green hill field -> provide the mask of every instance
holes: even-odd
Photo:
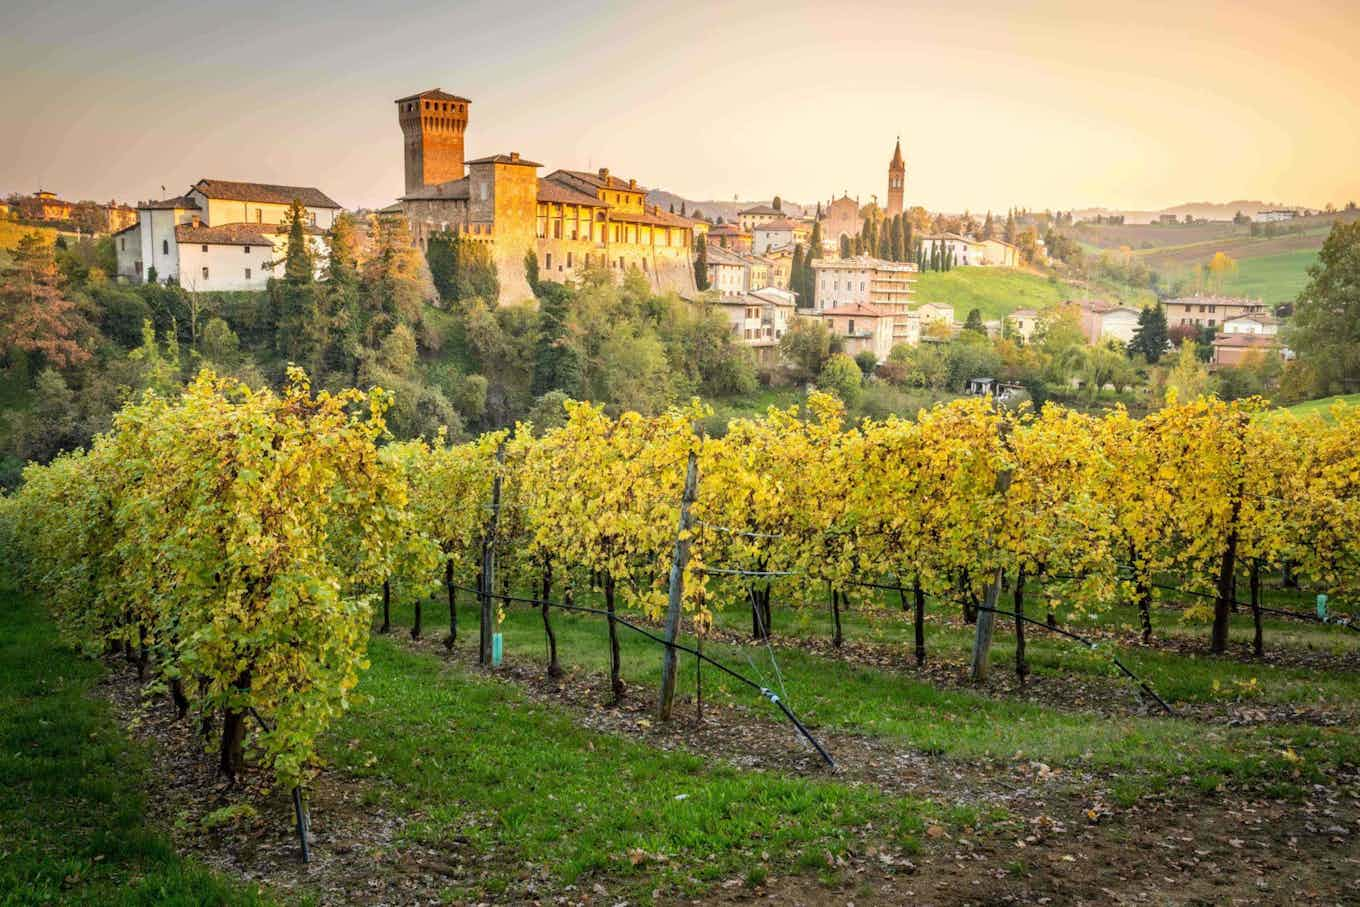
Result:
[[[1118,299],[1135,306],[1153,302],[1152,293],[1127,287],[1095,283],[1077,284],[1021,270],[995,267],[960,267],[946,272],[926,272],[918,276],[914,295],[918,303],[941,302],[953,305],[956,319],[963,320],[971,309],[978,308],[984,320],[1001,319],[1017,308],[1042,309],[1065,300],[1088,298]]]

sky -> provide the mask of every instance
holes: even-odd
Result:
[[[386,205],[404,186],[395,98],[436,87],[472,99],[466,156],[513,151],[554,168],[599,168],[695,199],[785,199],[810,203],[845,191],[864,202],[886,193],[886,166],[899,134],[907,163],[906,203],[943,211],[1105,207],[1149,210],[1185,202],[1254,199],[1315,207],[1360,198],[1360,19],[1355,0],[1131,3],[975,0],[968,4],[863,2],[673,3],[387,1],[90,2],[7,0],[0,6],[0,136],[0,193],[49,189],[67,198],[136,200],[180,193],[201,177],[316,186],[347,207]]]

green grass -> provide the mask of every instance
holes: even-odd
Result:
[[[738,418],[747,418],[763,416],[770,407],[786,408],[797,404],[803,395],[798,388],[776,388],[760,387],[750,393],[706,400],[713,408],[715,420],[725,422]]]
[[[1303,416],[1318,415],[1330,420],[1330,408],[1339,401],[1353,406],[1360,405],[1360,394],[1352,394],[1350,395],[1339,395],[1307,401],[1288,407],[1289,411],[1297,416]]]
[[[526,867],[542,867],[557,887],[609,876],[642,893],[667,886],[697,894],[717,880],[744,876],[769,853],[769,865],[783,874],[824,853],[839,854],[870,832],[882,843],[914,850],[927,817],[946,814],[921,801],[891,797],[872,788],[742,769],[686,752],[667,752],[622,737],[586,730],[561,710],[528,702],[518,689],[380,638],[371,647],[372,667],[360,685],[368,700],[348,714],[330,737],[329,757],[337,767],[367,780],[371,799],[412,818],[405,831],[415,842],[492,860],[487,878],[444,893],[455,901],[497,896],[506,879],[523,875]],[[640,866],[629,855],[646,854]]]
[[[1001,319],[1017,308],[1041,309],[1067,299],[1076,298],[1083,294],[1080,290],[1064,283],[1051,281],[1046,277],[1020,270],[994,267],[961,267],[945,272],[926,272],[918,275],[914,295],[917,303],[938,302],[953,305],[957,321],[963,321],[971,309],[978,308],[984,320]]]
[[[82,658],[60,644],[53,626],[35,602],[6,585],[0,587],[5,604],[0,610],[0,904],[254,904],[264,902],[253,890],[231,885],[197,864],[178,857],[165,837],[148,827],[142,791],[150,781],[144,754],[129,744],[111,718],[104,703],[90,692],[104,670],[100,663]]]
[[[1281,754],[1291,746],[1316,765],[1327,765],[1360,740],[1348,732],[1299,726],[1227,728],[1178,719],[1131,717],[1092,718],[1091,714],[987,696],[967,689],[940,689],[907,673],[817,655],[798,648],[778,648],[777,657],[788,701],[799,715],[817,727],[871,735],[950,758],[1010,760],[1019,752],[1027,758],[1118,773],[1129,794],[1160,789],[1168,778],[1184,774],[1239,778],[1290,779],[1295,768]],[[608,651],[602,619],[558,613],[554,617],[563,664],[598,672],[607,671]],[[1239,668],[1229,663],[1149,654],[1144,670],[1163,669],[1162,683],[1185,698],[1210,694],[1213,675],[1230,678]],[[1031,650],[1037,670],[1061,675],[1069,672],[1114,673],[1109,664],[1075,646],[1062,648],[1037,633]],[[518,606],[510,610],[503,628],[507,658],[540,661],[543,656],[543,635],[538,614]],[[626,629],[620,629],[624,678],[631,685],[655,685],[660,666],[660,647]],[[765,648],[709,643],[704,651],[774,687],[777,682]],[[704,698],[739,704],[778,721],[770,706],[747,688],[711,670],[704,671]],[[964,645],[963,630],[945,634],[932,626],[930,644],[937,653],[957,654]],[[693,662],[687,657],[680,679],[681,696],[694,690]],[[1279,678],[1300,688],[1293,696],[1305,699],[1308,680],[1280,669]],[[1337,679],[1321,695],[1351,695],[1353,680]],[[427,607],[427,632],[437,633],[444,616]],[[1000,664],[1012,657],[999,637],[993,658]],[[749,627],[746,609],[736,608],[727,620]],[[790,632],[788,611],[777,612],[777,632]],[[815,628],[821,611],[808,612],[806,628]],[[475,613],[464,616],[475,626]],[[463,630],[471,639],[476,629]]]
[[[1309,279],[1307,271],[1317,260],[1317,252],[1313,250],[1296,250],[1263,257],[1242,259],[1238,264],[1237,272],[1224,282],[1224,293],[1231,295],[1259,298],[1271,305],[1294,300],[1307,284]]]

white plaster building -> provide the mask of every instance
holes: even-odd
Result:
[[[753,241],[752,250],[756,255],[763,255],[772,249],[785,246],[806,245],[810,238],[811,227],[803,222],[783,218],[756,225],[752,230]]]
[[[1280,323],[1278,318],[1268,313],[1254,313],[1227,318],[1222,323],[1222,332],[1226,334],[1253,334],[1267,336],[1278,336]]]
[[[952,253],[952,266],[971,266],[984,264],[984,251],[981,243],[955,233],[926,234],[920,238],[921,246],[927,261],[931,259],[938,247],[942,256]]]
[[[173,281],[198,291],[263,290],[281,258],[288,232],[283,223],[294,199],[303,204],[307,219],[306,228],[318,253],[325,251],[320,237],[333,223],[340,206],[316,188],[202,179],[181,196],[138,204],[138,222],[113,236],[119,275],[143,283],[153,271],[157,281]]]

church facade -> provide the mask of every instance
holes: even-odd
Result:
[[[417,244],[426,249],[431,236],[447,231],[488,245],[500,279],[501,301],[515,301],[532,297],[525,270],[526,252],[537,257],[539,279],[566,282],[590,267],[602,267],[623,274],[636,268],[656,290],[692,293],[696,290],[693,265],[694,221],[645,203],[646,190],[636,180],[617,177],[604,167],[592,172],[559,169],[540,177],[541,164],[522,158],[517,151],[463,161],[463,143],[470,102],[436,89],[396,101],[404,140],[406,190],[399,203]]]

